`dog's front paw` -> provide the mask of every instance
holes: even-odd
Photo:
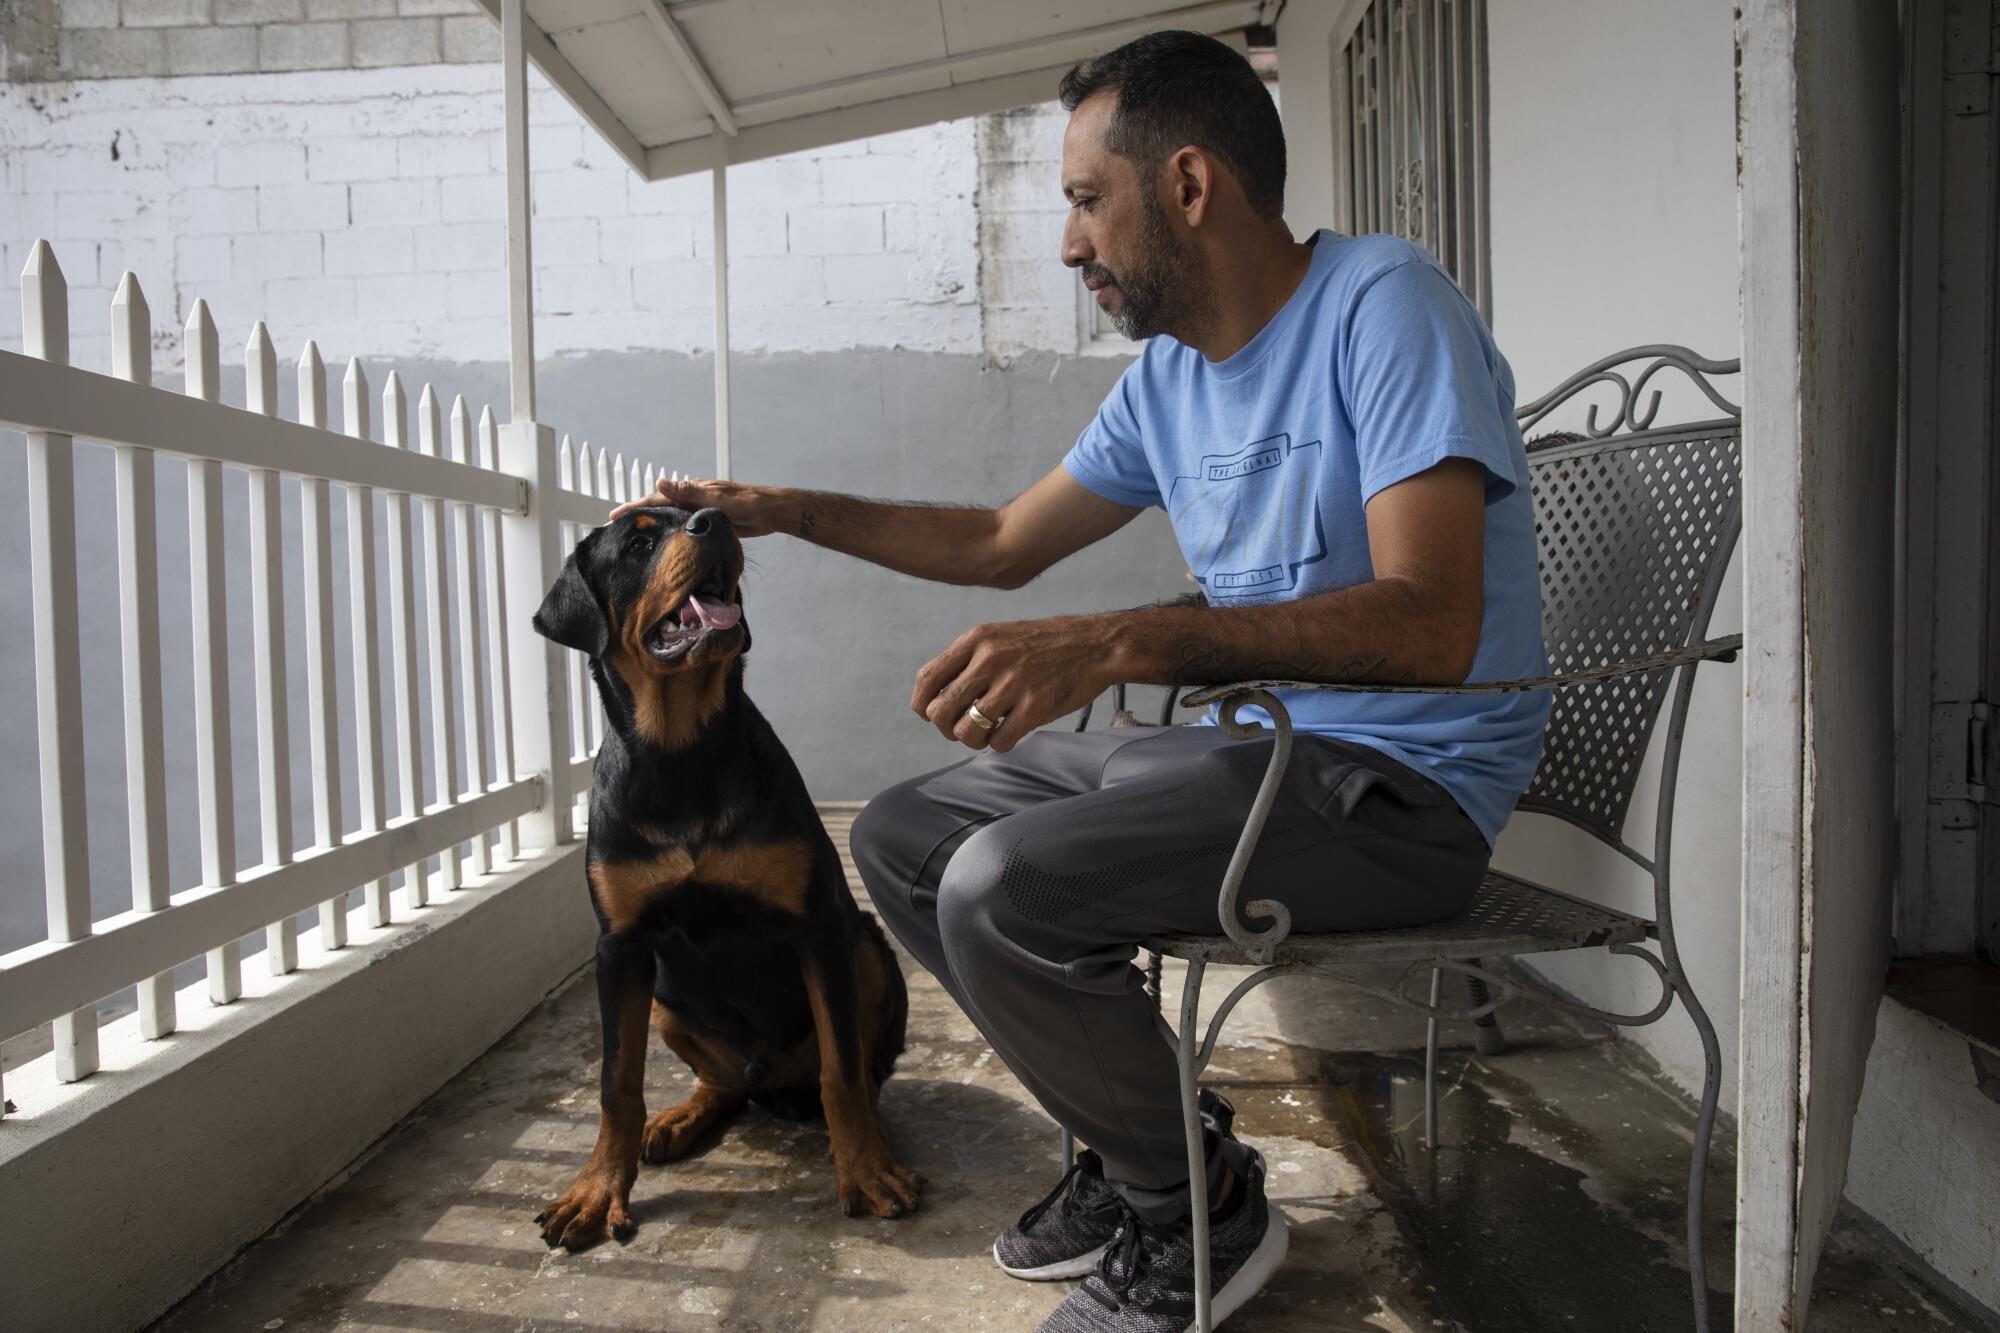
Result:
[[[536,1216],[544,1242],[552,1247],[560,1245],[574,1253],[602,1241],[608,1233],[621,1242],[629,1240],[637,1228],[629,1212],[629,1183],[622,1183],[615,1174],[587,1166],[567,1191]]]
[[[919,1175],[896,1162],[886,1144],[878,1142],[873,1148],[836,1163],[842,1213],[849,1217],[869,1215],[893,1219],[916,1209],[923,1179]]]

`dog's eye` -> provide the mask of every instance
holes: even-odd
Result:
[[[635,556],[650,553],[657,544],[657,538],[651,531],[641,530],[634,533],[628,540],[625,551],[628,556]]]

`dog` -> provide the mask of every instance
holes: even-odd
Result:
[[[636,510],[590,532],[571,553],[532,622],[539,634],[587,655],[608,723],[594,766],[587,848],[588,893],[600,927],[594,970],[602,1025],[599,1129],[594,1150],[568,1190],[536,1216],[547,1244],[573,1250],[635,1231],[628,1200],[640,1163],[677,1159],[750,1101],[790,1118],[826,1117],[841,1208],[848,1215],[900,1216],[916,1207],[922,1179],[895,1161],[877,1116],[876,1099],[903,1048],[908,999],[901,971],[877,920],[857,907],[835,849],[791,757],[743,689],[743,667],[751,642],[741,600],[743,548],[722,510]],[[649,1022],[699,1079],[687,1100],[645,1118],[642,1078]]]

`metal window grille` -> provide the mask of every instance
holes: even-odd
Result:
[[[1492,316],[1489,262],[1486,25],[1486,0],[1372,0],[1336,61],[1336,73],[1345,84],[1346,133],[1336,147],[1344,159],[1335,191],[1344,229],[1352,235],[1387,231],[1432,251],[1490,322]]]

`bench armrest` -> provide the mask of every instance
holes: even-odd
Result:
[[[1497,681],[1470,682],[1453,685],[1394,685],[1374,683],[1337,683],[1279,680],[1257,680],[1214,685],[1190,693],[1181,700],[1181,707],[1200,706],[1251,691],[1285,690],[1358,693],[1453,694],[1505,693],[1565,687],[1608,680],[1628,675],[1658,672],[1703,661],[1732,661],[1743,646],[1743,635],[1738,634],[1697,642],[1669,652],[1554,675]]]

